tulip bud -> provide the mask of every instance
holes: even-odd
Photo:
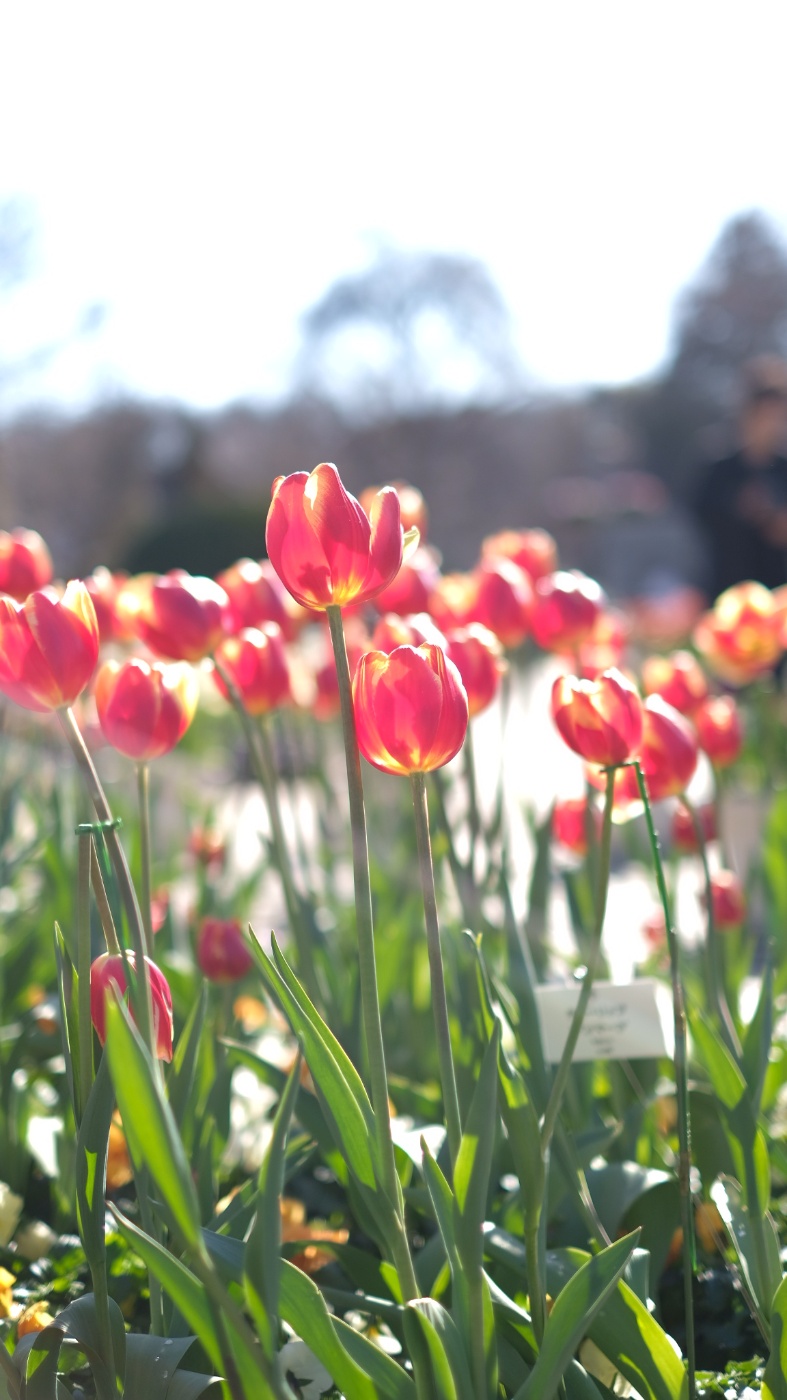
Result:
[[[446,638],[427,613],[423,612],[414,615],[402,616],[391,613],[380,618],[376,624],[371,639],[371,645],[364,648],[387,652],[391,652],[397,647],[405,645],[416,647],[426,642],[432,643],[446,648]]]
[[[447,634],[445,645],[446,655],[457,667],[467,694],[470,718],[479,714],[491,704],[499,691],[501,678],[506,668],[501,645],[494,634],[479,623],[471,623],[465,628],[453,630]]]
[[[428,511],[422,493],[417,488],[399,479],[387,484],[387,489],[393,489],[396,493],[400,503],[401,524],[404,531],[408,532],[413,528],[417,529],[422,541],[426,541],[428,526]],[[363,490],[359,498],[360,503],[366,514],[370,515],[375,496],[384,488],[373,486]]]
[[[468,700],[458,671],[439,646],[425,644],[416,648],[405,646],[396,649],[388,655],[377,651],[368,652],[360,659],[353,682],[353,695],[359,749],[371,764],[388,773],[402,775],[431,771],[449,762],[463,745],[468,721]]]
[[[32,593],[21,606],[9,597],[0,597],[0,691],[25,708],[38,711],[52,710],[71,705],[86,686],[96,665],[99,647],[99,634],[95,611],[89,593],[82,582],[71,581],[60,598],[51,586]]]
[[[707,697],[693,717],[698,736],[700,746],[716,768],[723,768],[733,763],[739,757],[743,743],[743,723],[739,709],[733,696]]]
[[[297,606],[280,580],[269,560],[257,562],[245,557],[217,576],[216,582],[226,593],[229,599],[229,607],[225,612],[225,626],[228,633],[235,634],[247,628],[256,628],[267,622],[274,622],[279,626],[286,641],[294,640],[302,621],[306,620],[308,613]]]
[[[650,800],[654,802],[682,793],[688,785],[695,771],[698,759],[698,743],[693,729],[684,717],[658,695],[651,695],[645,701],[643,707],[643,735],[638,757],[645,779]]]
[[[744,685],[772,670],[783,651],[781,610],[772,593],[761,584],[749,581],[731,587],[718,597],[712,610],[704,615],[696,627],[694,638],[695,644],[712,670],[724,680],[734,685]]]
[[[104,566],[98,566],[84,580],[85,586],[90,594],[96,613],[101,643],[103,645],[114,640],[129,640],[132,635],[125,626],[118,608],[118,601],[122,591],[129,582],[127,575],[120,573],[114,574]]]
[[[0,594],[6,594],[21,603],[33,592],[43,588],[52,581],[53,565],[47,546],[38,532],[20,527],[10,532],[0,530]]]
[[[474,595],[468,612],[468,621],[480,623],[495,635],[506,649],[513,649],[520,645],[528,635],[533,599],[532,587],[528,576],[512,561],[504,559],[489,559],[483,561],[473,572]]]
[[[554,684],[551,697],[551,714],[560,734],[569,747],[590,763],[605,767],[623,764],[637,752],[642,736],[643,714],[641,701],[632,683],[621,673],[612,668],[593,681],[581,680],[571,676],[559,677]]]
[[[107,741],[120,752],[138,762],[146,762],[170,752],[184,735],[196,713],[199,689],[197,677],[191,667],[181,663],[168,665],[136,659],[121,664],[111,659],[99,669],[95,684],[95,698],[100,726]]]
[[[476,581],[474,575],[466,573],[453,573],[440,576],[436,583],[429,600],[428,610],[438,627],[443,632],[467,625],[472,619],[473,608],[477,597]]]
[[[127,989],[125,962],[123,955],[104,953],[93,962],[90,972],[90,991],[91,1019],[101,1044],[106,1042],[106,1009],[108,996],[125,996]],[[145,958],[150,984],[153,1024],[153,1038],[158,1058],[168,1061],[172,1060],[173,1044],[173,1022],[171,994],[166,978],[159,968],[149,958]],[[132,950],[126,956],[133,970],[135,966],[135,955]]]
[[[671,833],[671,844],[678,855],[695,855],[699,850],[697,835],[692,815],[686,805],[678,804],[672,816]],[[715,840],[717,836],[715,809],[710,804],[697,809],[697,815],[704,843]]]
[[[577,571],[559,571],[538,580],[535,586],[531,623],[533,638],[542,649],[558,653],[572,651],[591,634],[603,604],[604,596],[598,583]]]
[[[627,619],[621,614],[611,610],[602,610],[598,615],[590,632],[577,648],[577,658],[581,674],[585,679],[596,679],[602,672],[615,668],[619,668],[623,659],[629,635],[630,627]]]
[[[506,530],[485,538],[482,544],[482,556],[483,560],[506,558],[517,564],[528,576],[533,584],[539,579],[555,572],[558,567],[557,546],[552,536],[542,529],[524,529],[520,530]]]
[[[259,628],[247,628],[237,636],[227,638],[216,650],[216,660],[226,672],[239,692],[248,712],[254,715],[266,713],[291,701],[290,675],[280,627],[274,623],[265,623]],[[218,670],[213,670],[213,679],[221,694],[227,699],[227,688]]]
[[[302,472],[274,480],[266,531],[268,557],[281,580],[301,606],[321,610],[333,605],[342,606],[371,599],[391,582],[401,568],[404,541],[398,496],[393,488],[385,488],[374,497],[368,518],[358,501],[345,490],[334,464],[322,463],[310,474]]]
[[[212,653],[225,634],[224,620],[229,611],[229,600],[224,590],[210,578],[192,576],[182,570],[173,570],[166,574],[152,579],[134,595],[126,594],[126,601],[133,610],[133,626],[135,635],[157,655],[169,660],[195,662]]]
[[[390,584],[375,596],[374,605],[382,613],[393,613],[401,615],[416,614],[427,610],[430,597],[440,576],[438,562],[432,550],[427,546],[421,546],[403,560],[401,568]]]
[[[694,656],[688,651],[676,651],[670,657],[652,656],[645,660],[642,671],[643,685],[646,695],[657,694],[681,713],[691,718],[708,695],[708,683],[705,674]]]
[[[714,926],[718,930],[726,930],[739,927],[744,921],[746,916],[746,901],[741,883],[737,875],[729,870],[721,870],[711,874],[711,902]]]
[[[601,833],[601,815],[596,807],[592,807],[589,814],[586,797],[556,800],[553,808],[551,829],[552,839],[558,844],[580,857],[584,858],[588,851],[588,819],[592,821],[598,838]]]
[[[201,923],[197,943],[197,961],[205,977],[216,983],[228,983],[240,980],[253,968],[253,957],[244,938],[240,921],[207,916]]]

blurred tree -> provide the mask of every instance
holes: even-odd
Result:
[[[510,319],[503,298],[481,262],[466,256],[382,249],[371,267],[338,280],[303,318],[303,345],[295,368],[298,391],[330,400],[352,416],[379,418],[475,403],[508,401],[523,391],[523,371],[513,342]]]

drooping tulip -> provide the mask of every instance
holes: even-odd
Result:
[[[697,732],[700,746],[717,769],[731,765],[739,757],[743,744],[743,722],[739,707],[731,695],[708,697],[694,714],[693,719]]]
[[[158,656],[169,660],[195,662],[211,654],[225,635],[225,617],[229,608],[229,600],[224,590],[213,580],[206,577],[193,576],[182,570],[173,570],[166,574],[152,579],[148,587],[139,589],[133,620],[134,634]]]
[[[578,571],[559,571],[539,579],[535,586],[531,622],[533,638],[542,649],[559,653],[572,652],[590,636],[604,602],[603,592],[596,582]]]
[[[368,761],[386,773],[404,775],[431,771],[449,762],[461,748],[466,734],[468,719],[468,700],[458,670],[439,646],[427,643],[415,648],[403,645],[389,654],[372,650],[361,657],[353,681],[353,697],[359,748]]]
[[[781,609],[773,594],[760,583],[746,581],[729,588],[717,598],[713,608],[702,617],[696,627],[694,637],[695,644],[707,663],[718,676],[732,685],[744,685],[766,674],[773,669],[783,650]]]
[[[647,695],[660,694],[664,700],[690,719],[708,695],[708,682],[704,672],[692,653],[681,649],[668,656],[650,656],[645,660],[642,670],[643,689]]]
[[[32,592],[43,588],[51,582],[53,575],[53,564],[47,545],[37,531],[19,527],[9,532],[0,529],[0,594],[5,594],[22,603]]]
[[[21,706],[36,711],[52,710],[71,705],[86,686],[95,668],[99,647],[99,631],[94,606],[84,583],[72,580],[61,597],[50,587],[32,593],[21,605],[8,596],[0,596],[0,691]]]
[[[197,960],[200,968],[206,978],[215,983],[228,983],[240,980],[253,968],[253,957],[246,943],[240,922],[234,919],[226,919],[215,917],[207,917],[202,920],[197,939]]]
[[[559,733],[571,749],[592,764],[606,767],[623,764],[637,752],[642,738],[643,707],[636,689],[626,676],[613,668],[592,681],[570,676],[559,677],[554,683],[551,696],[551,713]]]
[[[104,953],[94,960],[90,972],[90,993],[91,1019],[101,1044],[106,1042],[106,1013],[107,1001],[110,996],[125,996],[128,987],[124,957],[120,954]],[[145,958],[151,993],[153,1039],[158,1058],[168,1061],[172,1060],[173,1044],[173,1018],[171,993],[166,977],[152,960]],[[128,951],[127,957],[132,969],[136,967],[134,951]]]
[[[467,627],[453,630],[446,635],[445,644],[446,654],[457,667],[467,694],[469,709],[469,714],[471,718],[485,710],[496,697],[506,665],[501,644],[493,633],[479,623],[471,623]]]
[[[228,675],[240,694],[248,713],[259,715],[275,709],[291,700],[290,674],[281,631],[276,623],[268,622],[257,628],[246,628],[239,635],[226,638],[217,648],[215,654],[217,663]],[[213,678],[219,691],[227,698],[227,687],[218,669],[214,669]]]
[[[368,518],[358,501],[345,490],[335,465],[323,462],[309,474],[302,472],[274,480],[266,531],[267,552],[276,572],[295,599],[304,607],[321,610],[333,605],[341,606],[370,600],[393,580],[402,564],[404,540],[398,496],[393,488],[385,488],[374,497]]]
[[[138,762],[147,762],[171,751],[184,735],[196,713],[199,691],[198,679],[191,667],[183,663],[163,664],[134,659],[121,663],[113,659],[103,663],[96,677],[95,698],[100,726],[107,741],[120,752]]]

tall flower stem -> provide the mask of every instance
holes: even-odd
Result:
[[[694,1323],[693,1278],[695,1266],[695,1247],[693,1206],[691,1192],[691,1149],[688,1086],[687,1025],[679,959],[679,948],[674,926],[658,840],[643,772],[638,761],[634,763],[641,798],[644,805],[645,818],[665,924],[670,961],[675,1039],[675,1065],[679,1147],[679,1166],[678,1173],[683,1241],[684,1306],[687,1342],[687,1359],[689,1400],[694,1400],[696,1393],[696,1369]]]
[[[85,1110],[93,1081],[93,1055],[90,992],[91,947],[90,942],[90,880],[92,853],[92,835],[88,832],[80,835],[79,840],[77,899],[77,959],[79,1044],[78,1061],[78,1118],[80,1123]]]
[[[360,754],[356,732],[350,674],[340,607],[332,605],[326,609],[333,647],[339,689],[350,808],[361,1002],[371,1090],[384,1190],[397,1217],[398,1227],[395,1232],[396,1266],[405,1301],[417,1297],[419,1293],[403,1223],[403,1201],[396,1166],[391,1132],[387,1077],[377,981],[367,834]]]
[[[426,926],[433,1008],[444,1105],[451,1163],[455,1167],[462,1136],[461,1120],[450,1035],[450,1028],[440,938],[431,847],[425,773],[411,773],[411,781],[419,862]]]
[[[703,869],[707,919],[707,938],[706,942],[708,975],[708,989],[713,1010],[718,1021],[722,1037],[733,1056],[740,1064],[743,1052],[728,1002],[725,989],[721,947],[714,919],[712,885],[705,838],[697,811],[684,792],[681,798],[691,817]]]
[[[149,765],[144,761],[137,765],[138,812],[139,818],[142,892],[141,907],[147,953],[151,958],[153,953],[153,936],[151,906],[151,841],[149,775]]]
[[[155,1061],[156,1057],[152,1033],[152,1006],[146,957],[145,934],[139,905],[127,861],[108,802],[93,762],[71,708],[66,706],[58,711],[62,728],[70,746],[102,830],[117,881],[127,920],[135,958],[132,992],[140,1032]]]

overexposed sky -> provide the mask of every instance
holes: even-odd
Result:
[[[179,0],[48,0],[7,6],[2,23],[0,197],[28,197],[40,219],[35,279],[5,299],[0,322],[0,365],[68,333],[88,304],[105,303],[106,322],[35,379],[35,390],[66,400],[123,389],[205,405],[279,391],[297,346],[299,316],[337,276],[366,264],[376,243],[471,254],[485,261],[511,308],[523,362],[537,382],[559,385],[616,382],[651,371],[666,355],[673,297],[698,268],[727,217],[757,207],[787,236],[787,195],[784,104],[787,7],[783,0],[747,0],[746,6],[677,0],[511,0],[405,0],[385,6],[364,0],[211,0],[199,6]]]

